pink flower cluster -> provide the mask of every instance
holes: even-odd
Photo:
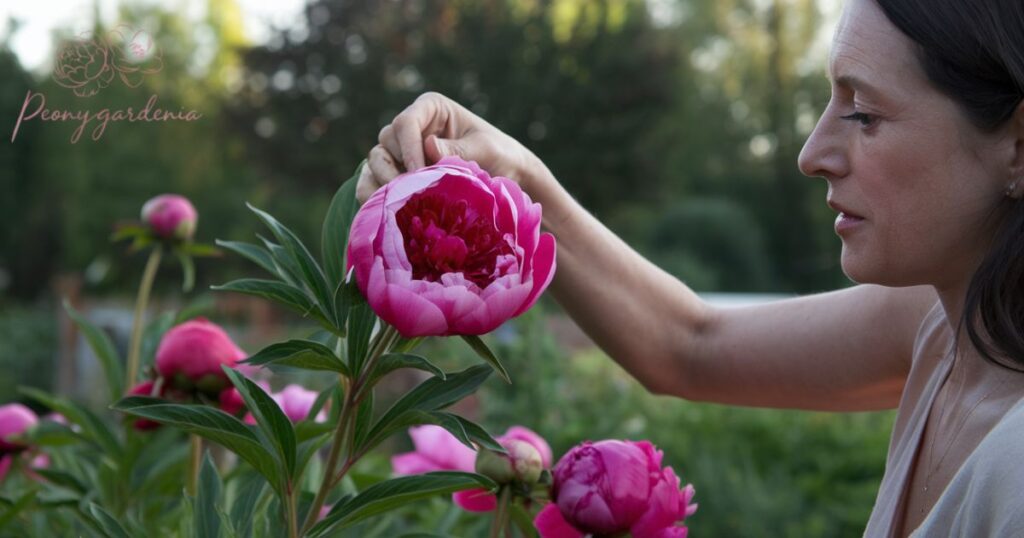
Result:
[[[16,402],[0,406],[0,483],[4,480],[10,470],[18,460],[28,461],[27,475],[35,480],[37,476],[30,472],[32,468],[46,468],[49,464],[49,459],[45,454],[39,453],[31,446],[16,438],[27,433],[37,425],[39,420],[35,413],[27,407]]]
[[[697,504],[691,504],[694,493],[692,484],[680,489],[681,482],[671,467],[662,467],[663,454],[647,441],[629,441],[607,440],[594,443],[586,442],[573,448],[558,463],[553,472],[552,503],[546,506],[534,520],[542,538],[582,538],[586,534],[606,536],[629,533],[635,538],[686,538],[687,528],[677,524],[697,510]]]
[[[441,426],[425,425],[411,428],[408,433],[414,442],[415,451],[394,455],[391,460],[393,471],[399,475],[407,475],[448,470],[471,472],[475,470],[478,453],[462,443],[453,435]],[[495,440],[506,446],[511,443],[521,442],[532,446],[540,456],[542,467],[549,468],[552,462],[552,450],[544,439],[530,429],[520,426],[513,426]],[[457,492],[453,495],[454,502],[465,510],[477,512],[493,511],[497,505],[495,496],[482,489],[471,489]]]

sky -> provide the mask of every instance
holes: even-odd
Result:
[[[52,55],[52,32],[59,28],[71,28],[74,34],[86,32],[91,29],[94,11],[98,8],[101,20],[109,24],[115,22],[117,7],[124,0],[6,0],[0,6],[0,40],[6,33],[6,21],[11,17],[18,19],[21,24],[12,41],[12,48],[25,68],[31,71],[40,72],[49,68]],[[242,11],[246,34],[251,43],[262,44],[270,34],[271,23],[279,27],[303,23],[303,9],[307,0],[236,0]],[[128,0],[135,3],[148,4],[162,4],[166,7],[185,13],[193,20],[200,20],[205,12],[206,0]],[[679,14],[673,7],[679,5],[669,0],[648,0],[652,15],[670,24]],[[818,0],[820,7],[827,13],[836,14],[840,0]],[[820,44],[826,46],[831,30],[819,34],[827,42]]]
[[[11,46],[24,67],[32,71],[39,71],[48,68],[52,55],[52,32],[59,28],[72,28],[74,35],[92,29],[93,13],[98,7],[101,20],[109,24],[114,22],[118,5],[124,0],[25,0],[18,2],[6,0],[0,3],[0,37],[6,34],[6,21],[11,17],[18,19],[21,24],[12,41]],[[271,22],[279,26],[286,25],[299,19],[307,0],[236,0],[242,10],[247,37],[254,43],[262,43],[269,34]],[[193,20],[201,19],[205,12],[206,0],[172,0],[160,2],[153,0],[132,0],[139,4],[160,4],[185,13]]]

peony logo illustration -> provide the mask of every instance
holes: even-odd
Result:
[[[139,86],[145,76],[159,72],[163,69],[162,52],[156,47],[152,36],[143,30],[134,30],[124,24],[104,34],[96,36],[84,34],[77,39],[67,41],[59,49],[55,60],[54,79],[59,85],[71,89],[78,97],[90,97],[109,85],[115,78],[119,78],[126,86],[134,88]]]

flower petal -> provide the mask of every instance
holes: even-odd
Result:
[[[453,502],[464,510],[472,512],[489,512],[495,510],[497,506],[497,501],[496,496],[481,488],[475,488],[473,489],[458,491],[453,494]]]
[[[558,507],[555,503],[550,503],[538,513],[533,522],[539,533],[542,538],[584,538],[584,534],[573,527],[564,519]]]
[[[417,452],[407,452],[392,456],[391,461],[393,472],[398,475],[410,475],[442,470],[449,470],[442,468],[434,461]]]
[[[541,235],[533,260],[533,272],[531,276],[533,284],[530,294],[513,316],[518,316],[530,308],[536,301],[553,279],[556,263],[556,246],[555,237],[548,233]]]

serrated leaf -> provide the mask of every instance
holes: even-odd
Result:
[[[123,380],[124,376],[121,359],[109,336],[90,322],[71,306],[70,302],[64,300],[64,308],[83,334],[100,363],[106,380],[111,402],[124,394]]]
[[[163,423],[200,436],[220,444],[234,452],[259,472],[276,488],[283,484],[282,477],[273,456],[260,442],[258,437],[238,419],[218,409],[202,405],[173,404],[156,398],[134,396],[122,399],[114,404],[112,408],[129,414]]]
[[[225,241],[217,239],[216,244],[221,247],[232,251],[255,263],[272,274],[276,275],[277,273],[273,258],[267,250],[256,245],[250,243],[234,241]]]
[[[367,386],[372,386],[381,378],[389,373],[402,368],[411,368],[421,370],[430,373],[443,380],[446,378],[445,372],[430,362],[427,358],[417,355],[405,353],[388,353],[380,357],[367,381]]]
[[[400,399],[380,417],[366,437],[366,444],[359,449],[365,451],[379,443],[392,433],[422,419],[418,412],[436,411],[451,405],[472,393],[484,382],[493,370],[487,365],[476,365],[460,372],[448,375],[446,379],[434,378],[426,380]]]
[[[337,357],[331,349],[319,343],[308,340],[290,340],[286,342],[274,344],[265,348],[243,362],[258,366],[278,365],[313,370],[329,371],[343,374],[347,376],[351,375],[346,365]]]
[[[245,402],[246,407],[256,420],[261,429],[274,445],[281,462],[286,472],[286,477],[290,480],[295,470],[296,444],[295,433],[291,422],[277,403],[260,387],[237,371],[227,366],[221,366]]]
[[[124,452],[120,443],[108,427],[97,415],[87,408],[65,399],[53,396],[43,391],[29,387],[18,387],[19,392],[39,402],[62,415],[71,423],[82,427],[81,435],[101,448],[113,459],[118,460]]]
[[[219,291],[231,291],[265,298],[289,308],[305,317],[309,316],[322,323],[327,323],[318,310],[302,290],[284,282],[258,279],[239,279],[220,286],[212,286],[211,289]]]
[[[511,380],[507,371],[499,360],[478,335],[462,335],[463,340],[467,342],[470,346],[477,354],[481,358],[487,363],[492,366],[507,383],[511,384]]]
[[[336,324],[336,317],[334,313],[333,289],[329,286],[322,270],[305,246],[294,233],[269,214],[247,203],[249,208],[264,222],[297,265],[305,285],[313,295],[322,310],[324,317]]]
[[[183,278],[182,291],[186,293],[190,292],[194,286],[195,278],[195,266],[192,257],[188,254],[183,252],[179,249],[175,249],[175,254],[181,265],[183,273]]]
[[[355,196],[355,188],[362,169],[366,163],[365,159],[356,169],[354,175],[341,185],[333,197],[322,226],[321,245],[321,254],[328,283],[334,290],[345,280],[346,254],[346,248],[351,225],[359,205]]]
[[[479,488],[493,490],[498,487],[493,481],[480,475],[453,471],[442,471],[397,478],[374,484],[340,506],[336,505],[330,514],[310,530],[310,536],[321,536],[332,530],[338,530],[363,520],[415,501],[468,489]]]
[[[220,502],[222,482],[207,450],[204,455],[200,469],[197,495],[193,509],[194,532],[197,538],[218,538],[221,534],[221,522],[217,508]]]

